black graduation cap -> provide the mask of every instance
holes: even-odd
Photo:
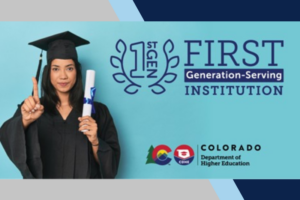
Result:
[[[77,54],[76,47],[87,44],[91,43],[90,42],[68,31],[60,33],[29,43],[29,45],[32,45],[41,49],[47,51],[47,60],[49,61],[56,58],[61,59],[72,59],[77,60],[78,58]],[[37,82],[39,77],[42,61],[42,53],[41,51],[40,58],[36,76]]]

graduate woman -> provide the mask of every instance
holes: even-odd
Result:
[[[33,85],[33,95],[26,98],[17,110],[13,117],[5,122],[0,129],[0,140],[8,156],[21,172],[23,178],[114,178],[117,173],[120,157],[120,148],[116,129],[112,118],[107,107],[103,103],[93,102],[95,112],[91,116],[82,116],[83,98],[83,89],[81,69],[75,47],[90,43],[70,32],[64,32],[28,44],[30,44],[47,51],[47,64],[44,69],[42,79],[42,98],[40,99],[38,93],[38,84],[36,79],[32,77]]]

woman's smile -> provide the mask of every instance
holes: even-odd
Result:
[[[68,83],[58,83],[61,87],[65,87],[70,83],[66,82]]]

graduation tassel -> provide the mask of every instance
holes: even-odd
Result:
[[[38,84],[40,73],[42,62],[42,55],[43,51],[42,49],[39,60],[38,69],[36,75],[36,79]],[[32,97],[33,95],[33,90],[32,92]]]
[[[40,56],[38,68],[36,76],[37,83],[39,81],[40,69],[41,69],[42,61],[42,55],[43,51],[42,49]]]

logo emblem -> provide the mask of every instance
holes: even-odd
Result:
[[[174,152],[174,157],[177,163],[181,165],[188,165],[193,161],[194,157],[194,152],[192,148],[190,146],[186,145],[181,145],[177,147]]]
[[[146,42],[142,41],[129,44],[128,47],[124,41],[120,39],[116,44],[115,49],[116,47],[117,55],[110,56],[110,62],[112,67],[116,68],[113,78],[117,83],[124,84],[124,91],[128,94],[132,95],[136,93],[143,88],[148,89],[154,94],[159,95],[166,91],[165,84],[173,83],[177,78],[177,74],[173,72],[173,68],[177,67],[180,60],[178,55],[174,55],[174,44],[170,39],[165,42],[161,45],[156,41]]]
[[[168,146],[164,145],[159,145],[156,147],[155,148],[151,145],[148,152],[149,152],[147,158],[146,164],[155,163],[161,165],[165,165],[170,163],[171,159],[171,158],[168,157],[168,153],[170,153],[172,151]]]

